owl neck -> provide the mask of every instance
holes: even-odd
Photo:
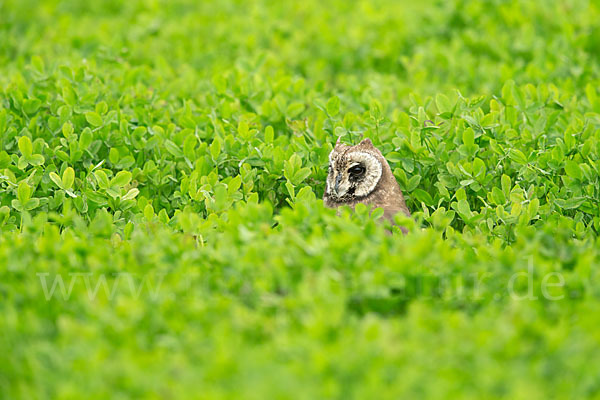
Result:
[[[387,162],[384,162],[382,170],[382,175],[380,180],[371,194],[375,195],[380,194],[384,194],[384,191],[386,196],[393,195],[399,197],[404,201],[404,197],[395,177],[392,172]]]

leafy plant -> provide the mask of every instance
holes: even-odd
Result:
[[[8,0],[0,3],[0,369],[0,398],[190,398],[501,398],[598,397],[598,345],[600,193],[600,40],[597,3],[576,0],[554,1],[343,2],[339,0],[291,2],[109,1],[105,2]],[[414,217],[395,216],[409,235],[382,221],[383,210],[360,206],[329,211],[322,203],[329,154],[337,138],[353,144],[368,136],[387,158]]]

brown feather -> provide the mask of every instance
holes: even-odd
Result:
[[[354,153],[366,153],[376,159],[381,166],[381,174],[379,179],[371,190],[366,196],[358,197],[349,194],[345,194],[341,197],[331,190],[332,176],[328,177],[328,186],[325,191],[323,198],[325,205],[330,208],[336,208],[343,205],[347,205],[353,208],[359,203],[383,208],[384,212],[384,218],[394,223],[394,216],[398,213],[402,212],[407,216],[412,216],[407,206],[401,190],[387,162],[380,151],[374,147],[370,139],[366,138],[357,145],[351,147],[337,142],[330,156],[332,162],[330,166],[330,174],[344,174],[344,169],[348,167],[357,157]],[[400,228],[406,232],[404,228]]]

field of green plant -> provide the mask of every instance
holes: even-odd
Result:
[[[163,0],[0,0],[0,399],[199,399],[600,398],[600,4],[592,0],[424,0],[417,2],[386,0],[220,1]],[[366,206],[337,213],[322,204],[329,153],[338,136],[348,145],[368,136],[387,157],[415,218],[400,220],[411,232],[390,234]]]

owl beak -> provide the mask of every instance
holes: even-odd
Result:
[[[342,173],[338,174],[335,181],[335,185],[334,190],[337,196],[339,193],[339,185],[341,181],[342,177]]]

